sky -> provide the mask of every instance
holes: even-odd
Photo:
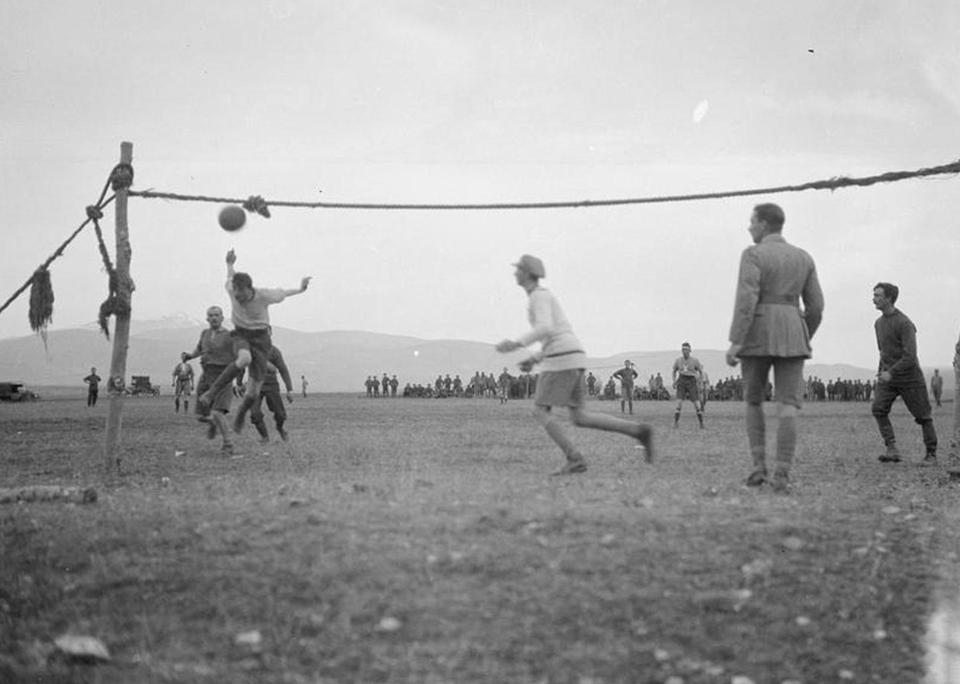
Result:
[[[459,203],[570,201],[675,195],[766,187],[940,165],[960,159],[960,2],[785,0],[425,1],[235,0],[229,3],[9,0],[0,5],[5,37],[0,46],[0,177],[5,193],[0,270],[0,301],[5,301],[84,219],[127,140],[134,144],[135,189],[198,195],[306,202]],[[305,274],[313,277],[309,291],[272,308],[273,324],[304,331],[360,330],[425,338],[494,342],[526,331],[526,294],[514,283],[512,263],[525,252],[544,259],[547,278],[591,357],[638,349],[726,349],[740,252],[751,243],[746,229],[754,203],[777,201],[787,214],[784,237],[814,256],[826,301],[823,324],[813,341],[815,362],[876,366],[872,285],[889,280],[902,288],[898,305],[916,324],[922,364],[949,366],[960,327],[960,177],[943,176],[861,188],[705,201],[597,208],[506,211],[360,211],[274,207],[270,220],[253,215],[236,234],[217,227],[218,205],[131,197],[129,215],[134,319],[185,315],[201,322],[208,304],[226,305],[224,254],[232,247],[258,286],[294,288]],[[108,289],[92,227],[87,227],[50,267],[55,296],[53,330],[91,324]],[[0,314],[0,338],[29,335],[27,292]],[[102,223],[114,254],[112,210]]]

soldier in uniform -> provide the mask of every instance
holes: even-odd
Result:
[[[931,392],[934,398],[937,408],[942,407],[942,402],[943,378],[939,373],[939,369],[934,369],[930,384],[931,388]]]
[[[755,205],[748,229],[755,244],[742,252],[739,270],[734,312],[729,338],[731,343],[726,355],[727,364],[734,366],[741,362],[744,388],[746,429],[754,468],[746,482],[747,486],[760,486],[769,479],[766,463],[765,420],[762,401],[771,365],[774,371],[778,412],[776,464],[772,484],[775,491],[786,492],[789,487],[789,473],[796,449],[798,413],[802,403],[803,364],[812,354],[810,340],[820,325],[824,302],[813,259],[807,252],[786,242],[781,233],[785,218],[783,210],[776,204]]]
[[[91,367],[90,374],[82,380],[88,385],[87,402],[87,406],[90,407],[95,406],[98,397],[100,376],[98,376],[96,367]]]
[[[186,353],[182,353],[180,362],[175,367],[172,373],[172,385],[174,389],[175,412],[179,412],[180,404],[182,399],[185,413],[188,413],[189,401],[189,397],[194,388],[194,370],[186,358]]]
[[[619,380],[621,387],[621,413],[625,413],[626,406],[629,406],[629,413],[633,415],[633,404],[634,382],[638,375],[637,371],[633,367],[631,360],[625,360],[624,366],[613,373],[612,377]]]

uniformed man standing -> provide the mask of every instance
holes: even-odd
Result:
[[[755,244],[743,251],[740,262],[734,312],[729,338],[731,343],[726,355],[728,365],[742,364],[747,434],[754,468],[747,480],[747,486],[760,486],[767,480],[765,422],[762,404],[769,371],[773,366],[779,419],[777,431],[776,466],[772,482],[775,491],[786,492],[789,486],[789,473],[796,449],[798,413],[802,403],[803,364],[812,354],[810,340],[821,323],[824,301],[813,259],[807,252],[786,242],[781,233],[785,218],[783,210],[776,204],[761,204],[754,206],[748,230]]]

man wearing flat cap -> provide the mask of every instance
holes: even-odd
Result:
[[[653,432],[650,426],[610,415],[585,411],[584,407],[586,354],[557,300],[550,291],[540,286],[539,281],[546,275],[543,261],[526,253],[514,264],[516,281],[528,294],[528,314],[531,330],[513,339],[505,339],[495,346],[498,352],[506,353],[537,342],[541,342],[541,350],[519,364],[521,370],[528,373],[536,363],[542,363],[542,369],[536,386],[534,416],[565,455],[566,463],[555,475],[582,474],[587,468],[585,458],[569,438],[561,423],[551,411],[554,406],[568,407],[572,422],[578,426],[620,433],[635,439],[645,451],[645,457],[648,463],[653,461]]]

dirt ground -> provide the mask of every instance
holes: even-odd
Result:
[[[102,452],[107,401],[87,410],[82,398],[0,406],[0,487],[52,484],[96,487],[96,504],[27,503],[0,505],[0,682],[507,682],[555,684],[756,682],[920,682],[924,677],[926,621],[951,588],[958,558],[957,501],[960,487],[943,466],[923,467],[919,429],[899,403],[893,419],[907,460],[892,466],[876,462],[882,447],[867,403],[808,404],[803,411],[793,491],[785,496],[743,486],[749,467],[740,404],[708,404],[706,430],[699,430],[690,405],[673,431],[671,402],[637,402],[637,417],[657,427],[658,462],[646,465],[629,439],[576,429],[590,466],[586,474],[561,479],[547,475],[562,463],[557,451],[529,416],[530,403],[487,400],[374,400],[321,394],[290,405],[290,440],[263,445],[248,427],[233,458],[222,456],[192,417],[174,413],[171,397],[125,401],[121,477],[104,478]],[[52,642],[62,634],[92,635],[109,649],[109,661],[79,662],[58,652]],[[952,405],[935,413],[946,460]],[[596,401],[590,408],[619,414],[619,404]]]

